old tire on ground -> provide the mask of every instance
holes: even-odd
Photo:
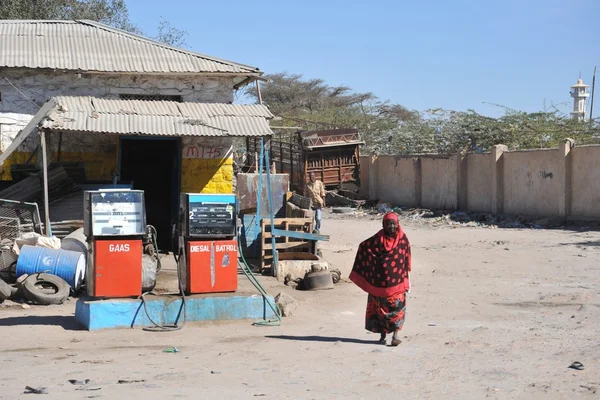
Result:
[[[314,272],[307,272],[303,280],[304,290],[320,290],[331,289],[334,287],[331,272],[327,270],[322,271]]]
[[[70,291],[70,286],[60,277],[54,275],[43,273],[30,275],[22,284],[23,293],[26,299],[38,304],[44,305],[61,304],[69,297]]]
[[[341,272],[338,270],[330,270],[330,272],[332,276],[333,283],[336,284],[340,282],[341,278]]]
[[[18,298],[22,298],[23,296],[22,287],[21,289],[20,285],[10,285],[11,287],[11,295],[10,299],[13,300],[17,299]]]
[[[10,285],[5,282],[4,280],[0,279],[0,300],[6,300],[10,298],[12,294],[12,290]]]

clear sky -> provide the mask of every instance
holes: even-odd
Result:
[[[569,94],[570,86],[576,82],[580,72],[585,83],[591,84],[594,65],[600,66],[600,0],[431,0],[427,1],[289,0],[222,1],[182,0],[127,0],[131,19],[150,35],[154,35],[161,16],[189,34],[186,39],[189,48],[194,51],[258,67],[266,73],[281,72],[299,73],[311,78],[321,78],[331,85],[343,84],[361,92],[372,92],[381,98],[418,110],[438,107],[459,110],[473,109],[487,115],[499,115],[503,112],[489,102],[525,111],[538,111],[549,105],[562,103],[561,110],[569,112],[572,103]],[[600,116],[600,76],[597,76],[595,114]]]

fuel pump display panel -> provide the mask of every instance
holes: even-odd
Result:
[[[85,215],[89,219],[86,224],[86,236],[127,236],[144,235],[146,225],[144,207],[144,198],[143,191],[123,190],[102,190],[86,192],[84,208],[87,211]]]
[[[187,194],[184,198],[184,203],[187,220],[186,229],[186,236],[191,237],[212,237],[235,236],[236,222],[236,215],[235,210],[236,200],[234,195],[214,195],[192,194]]]

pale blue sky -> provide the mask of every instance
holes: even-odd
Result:
[[[266,73],[281,72],[299,73],[311,78],[321,78],[331,85],[343,84],[362,92],[370,91],[378,96],[417,110],[439,107],[460,110],[473,109],[486,115],[498,115],[503,112],[486,102],[499,104],[525,111],[539,111],[546,105],[564,103],[559,107],[568,113],[570,106],[569,87],[576,82],[580,71],[585,82],[591,84],[594,65],[600,65],[600,0],[465,0],[397,1],[309,0],[300,1],[268,0],[243,1],[159,0],[128,0],[131,19],[150,35],[154,35],[161,16],[189,34],[186,39],[190,50],[258,67]],[[600,97],[596,98],[595,114],[600,116]]]

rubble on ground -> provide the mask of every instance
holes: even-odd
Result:
[[[282,292],[281,291],[274,299],[277,306],[281,312],[282,316],[287,317],[291,317],[298,306],[298,302],[292,297]]]
[[[576,226],[581,228],[600,227],[600,222],[580,221],[566,221],[565,219],[544,217],[534,218],[522,216],[500,215],[495,215],[491,213],[481,213],[458,211],[438,211],[422,208],[404,208],[392,206],[388,203],[378,203],[374,206],[355,209],[344,207],[331,207],[332,216],[362,218],[379,219],[384,214],[391,211],[395,212],[403,219],[433,226],[470,227],[517,229],[538,229],[561,228],[568,226]]]

